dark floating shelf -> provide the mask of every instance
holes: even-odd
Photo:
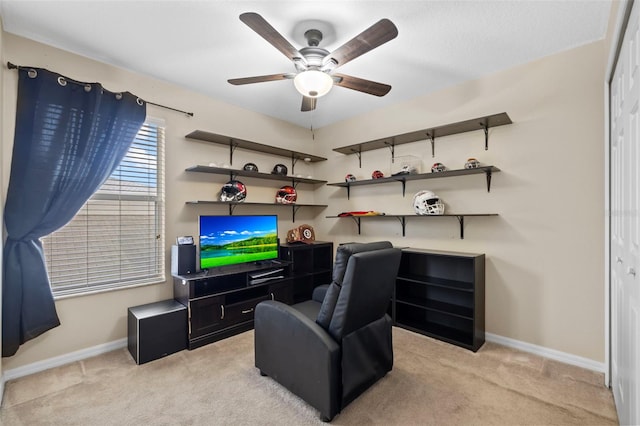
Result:
[[[479,168],[469,169],[447,170],[442,172],[432,173],[412,174],[393,176],[376,179],[370,179],[348,182],[327,183],[327,185],[347,188],[348,192],[348,199],[350,195],[350,187],[354,186],[373,185],[381,184],[391,182],[400,182],[402,185],[403,197],[405,194],[405,185],[407,181],[449,177],[458,176],[478,174],[485,174],[487,181],[487,191],[490,192],[491,179],[492,173],[500,171],[500,169],[494,166],[484,166]]]
[[[485,134],[485,150],[488,149],[488,129],[494,127],[510,124],[513,123],[507,113],[502,113],[496,114],[425,129],[419,130],[398,135],[364,142],[332,149],[335,151],[346,155],[355,154],[359,157],[361,167],[361,153],[364,152],[384,148],[391,148],[392,160],[394,159],[394,147],[400,145],[425,140],[430,140],[432,147],[432,157],[434,154],[434,143],[436,138],[478,130],[484,130]]]
[[[368,215],[346,216],[326,216],[326,218],[351,218],[356,222],[358,229],[358,234],[361,235],[361,218],[394,218],[398,219],[402,227],[402,236],[405,237],[406,223],[407,218],[426,218],[449,217],[455,217],[458,219],[460,227],[460,239],[464,239],[464,217],[483,217],[498,216],[498,213],[485,213],[453,214],[436,215],[390,215],[386,214],[380,215]]]
[[[322,180],[307,178],[292,176],[285,176],[274,174],[249,171],[238,169],[225,168],[199,165],[186,168],[185,171],[190,172],[195,172],[228,175],[231,180],[239,176],[261,178],[259,179],[270,180],[292,182],[294,185],[298,183],[319,184],[325,184],[327,180]]]
[[[224,205],[228,206],[229,211],[229,215],[232,215],[235,209],[239,205],[269,206],[284,207],[290,207],[292,210],[292,222],[295,222],[295,215],[298,209],[302,207],[318,207],[325,208],[329,205],[315,204],[302,204],[298,203],[290,204],[273,203],[255,202],[232,202],[220,201],[198,200],[194,201],[188,201],[184,204],[191,205]]]
[[[240,148],[290,158],[292,162],[292,171],[297,161],[300,160],[311,162],[326,161],[326,158],[314,155],[286,149],[250,141],[199,130],[196,130],[186,135],[186,138],[228,146],[230,153],[230,164],[233,164],[233,153],[236,148]]]

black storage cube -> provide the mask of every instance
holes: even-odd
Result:
[[[137,364],[142,364],[171,354],[187,348],[187,308],[176,300],[167,300],[128,308],[128,349]]]

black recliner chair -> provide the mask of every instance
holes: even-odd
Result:
[[[276,301],[265,301],[257,305],[254,318],[255,336],[255,365],[262,374],[270,377],[320,411],[320,420],[329,421],[347,405],[393,368],[392,321],[386,313],[391,299],[402,252],[386,241],[373,243],[352,243],[341,245],[337,249],[331,285],[315,288],[312,300],[290,306]]]

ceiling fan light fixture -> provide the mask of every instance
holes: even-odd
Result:
[[[294,85],[300,94],[307,97],[316,98],[323,96],[329,92],[333,86],[333,80],[329,74],[318,70],[309,70],[298,73],[294,79]]]

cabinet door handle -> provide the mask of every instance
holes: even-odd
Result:
[[[271,300],[275,300],[275,298],[273,292],[270,293],[271,297]]]
[[[636,276],[636,272],[634,268],[628,268],[627,272],[630,276],[631,275],[635,277]]]
[[[224,305],[220,305],[221,309],[221,320],[223,320],[225,315],[225,312]]]
[[[243,313],[241,314],[247,314],[252,312],[255,310],[252,308],[249,309],[240,311]]]

